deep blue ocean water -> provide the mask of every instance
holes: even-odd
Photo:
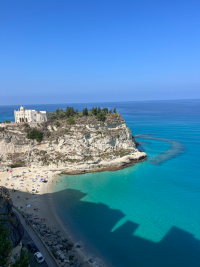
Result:
[[[200,266],[200,140],[200,100],[180,100],[178,101],[157,101],[139,102],[107,103],[99,104],[100,107],[116,107],[126,121],[131,130],[133,135],[140,135],[137,140],[142,142],[141,149],[147,153],[149,160],[115,172],[105,172],[71,176],[62,176],[61,181],[53,186],[53,198],[59,213],[69,226],[84,243],[87,250],[100,257],[110,266],[123,267],[193,267]],[[0,107],[0,120],[13,119],[11,112],[13,106]],[[59,107],[64,109],[67,105],[50,105],[26,106],[30,108],[51,111]],[[97,104],[77,104],[73,107],[80,109],[86,106],[89,108]]]

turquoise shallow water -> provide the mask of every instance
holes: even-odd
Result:
[[[136,266],[160,266],[199,266],[200,262],[200,151],[199,135],[200,131],[200,101],[165,101],[116,104],[118,109],[122,114],[133,134],[147,134],[147,139],[138,138],[137,140],[143,142],[142,148],[148,153],[149,160],[116,172],[108,172],[62,177],[62,181],[54,186],[54,200],[61,215],[74,230],[78,232],[78,237],[83,240],[87,248],[93,252],[99,251],[106,262],[113,266],[121,267]],[[170,151],[171,139],[179,144],[170,157],[166,157],[165,151]],[[156,165],[151,164],[151,160],[164,153],[164,157],[160,163]],[[165,141],[150,138],[155,137],[164,139]],[[152,132],[156,135],[148,135]],[[64,187],[67,182],[68,186]]]
[[[133,134],[144,134],[136,139],[143,143],[141,147],[148,155],[148,160],[130,167],[114,172],[107,172],[61,177],[62,182],[55,184],[53,190],[53,198],[58,211],[71,228],[84,243],[88,250],[100,257],[111,266],[122,267],[134,266],[139,267],[190,267],[200,266],[200,146],[199,138],[200,134],[200,100],[184,100],[180,101],[163,101],[112,103],[103,104],[101,106],[116,107],[126,121]],[[47,108],[54,110],[53,106]],[[88,104],[89,108],[94,105]]]

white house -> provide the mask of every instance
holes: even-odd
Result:
[[[19,111],[14,110],[15,122],[15,123],[26,122],[34,122],[38,123],[47,121],[47,119],[51,116],[50,113],[49,113],[45,111],[39,111],[27,109],[26,111],[25,107],[21,106]]]

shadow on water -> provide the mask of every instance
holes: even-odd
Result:
[[[100,251],[105,257],[105,259],[112,259],[111,262],[112,266],[119,267],[191,267],[200,267],[200,241],[191,234],[174,226],[170,230],[164,238],[160,242],[156,243],[134,235],[134,233],[139,226],[139,225],[131,221],[127,221],[122,225],[112,232],[113,227],[125,216],[120,210],[110,209],[107,205],[100,203],[93,203],[82,200],[87,194],[84,193],[78,190],[70,189],[65,189],[65,190],[53,193],[53,198],[55,201],[57,207],[61,207],[62,215],[72,219],[71,223],[76,231],[82,232],[88,242],[95,245],[96,249]]]
[[[170,144],[170,148],[166,151],[152,159],[149,160],[149,163],[153,165],[160,165],[164,162],[176,157],[182,154],[186,148],[184,144],[177,141],[172,140],[168,139],[160,138],[153,136],[155,134],[140,134],[142,135],[137,135],[138,138],[149,139],[156,140],[169,143]]]

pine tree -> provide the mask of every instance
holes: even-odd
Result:
[[[95,107],[94,110],[94,114],[96,117],[97,113],[97,107]]]
[[[86,108],[83,109],[83,114],[84,116],[88,116],[88,109]]]
[[[70,107],[70,116],[73,116],[75,112],[74,113],[74,108],[72,107]]]
[[[70,115],[70,108],[67,106],[65,114],[68,118]]]
[[[103,108],[102,111],[105,115],[108,113],[108,109],[107,108]]]

